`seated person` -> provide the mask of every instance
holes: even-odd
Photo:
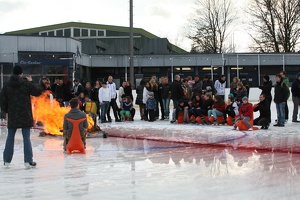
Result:
[[[253,120],[253,108],[252,104],[248,102],[248,98],[247,97],[243,97],[242,100],[243,104],[241,106],[239,110],[238,118],[235,120],[234,129],[235,130],[237,129],[236,122],[240,120],[243,120],[245,124],[248,128],[248,130],[253,130],[252,125],[251,127],[250,121]]]
[[[237,116],[239,112],[238,106],[236,102],[234,102],[234,97],[230,96],[228,96],[228,102],[226,108],[224,112],[224,118],[222,122],[221,122],[222,124],[226,123],[227,115],[231,117],[234,121],[235,117],[236,116]]]
[[[188,111],[190,107],[190,104],[189,99],[180,99],[178,102],[178,106],[177,108],[173,110],[173,118],[177,120],[173,121],[170,122],[172,123],[177,123],[178,121],[178,117],[180,113],[183,113],[183,119],[184,123],[188,123],[189,122],[188,115]]]
[[[258,118],[254,119],[254,125],[260,125],[261,127],[261,129],[268,129],[269,125],[271,121],[271,117],[270,104],[266,98],[265,94],[262,93],[259,97],[259,103],[255,105],[254,106],[254,112],[260,111],[260,116]]]
[[[216,125],[217,123],[217,116],[222,116],[224,115],[225,107],[225,103],[221,96],[217,95],[214,98],[214,103],[211,110],[208,110],[208,116],[209,118],[212,114],[214,119],[214,120],[213,124]]]
[[[131,116],[131,112],[130,112],[133,107],[132,101],[130,97],[125,95],[124,93],[125,97],[122,94],[122,101],[120,114],[122,122],[123,121],[127,121],[125,120],[129,121]]]
[[[132,105],[132,109],[130,111],[131,120],[134,121],[135,112],[137,111],[135,109]],[[125,101],[126,99],[127,101],[127,98],[125,94],[121,95],[121,102]],[[119,116],[121,116],[120,113],[122,110],[122,104],[120,104],[119,112]]]
[[[194,112],[195,114],[197,109],[201,109],[201,107],[203,103],[203,102],[202,98],[200,94],[196,94],[194,99],[192,101],[191,105],[191,109],[188,110],[188,114],[190,116],[188,117],[195,116],[194,114]]]
[[[202,103],[201,109],[197,109],[193,110],[193,114],[196,119],[199,115],[201,118],[201,123],[204,124],[205,122],[204,116],[207,116],[208,114],[208,110],[211,110],[214,103],[213,98],[212,100],[212,95],[210,93],[206,93],[204,96],[203,105]]]
[[[72,98],[74,99],[71,99],[69,103],[70,103],[71,109],[66,115],[65,113],[63,124],[63,132],[64,142],[63,147],[64,145],[64,151],[66,151],[66,147],[70,138],[71,138],[73,128],[71,122],[67,121],[67,118],[74,119],[80,119],[85,118],[85,120],[79,124],[79,127],[82,141],[85,147],[86,130],[88,126],[87,120],[86,119],[86,115],[84,112],[80,111],[78,107],[79,105],[78,99],[76,98]]]

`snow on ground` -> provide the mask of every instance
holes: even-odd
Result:
[[[147,134],[151,140],[143,139],[131,139],[119,137],[97,138],[87,138],[87,155],[77,154],[67,155],[63,153],[62,146],[63,138],[54,136],[39,137],[39,130],[32,130],[31,136],[35,160],[38,164],[36,169],[25,169],[23,165],[23,157],[22,140],[20,130],[16,136],[14,158],[9,168],[0,167],[0,199],[126,199],[237,199],[299,199],[300,193],[300,182],[299,178],[300,164],[300,154],[292,148],[298,145],[300,138],[299,130],[300,124],[296,124],[289,121],[284,128],[270,126],[269,130],[247,131],[248,132],[233,131],[227,126],[204,126],[171,124],[167,121],[145,122],[140,120],[137,112],[134,122],[100,124],[101,128],[106,131],[121,129],[130,134],[130,129],[139,129],[138,135],[142,135],[143,131],[151,130]],[[240,148],[233,143],[223,146],[211,144],[222,141],[225,135],[234,140],[246,134],[243,141],[250,148]],[[7,131],[5,127],[0,127],[0,148],[3,153]],[[268,145],[274,145],[269,149],[254,149],[253,143],[268,141]],[[209,142],[209,146],[182,142],[177,140],[195,141],[199,138]],[[160,136],[175,140],[164,142],[156,138]],[[272,123],[276,116],[275,108],[272,104]],[[279,150],[288,147],[289,151],[272,151],[272,149]],[[292,112],[292,102],[289,102],[290,116]],[[205,134],[205,138],[198,136]]]

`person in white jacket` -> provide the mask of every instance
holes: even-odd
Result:
[[[147,82],[143,90],[143,100],[144,108],[147,108],[145,107],[146,105],[146,103],[149,97],[149,94],[152,93],[151,90],[151,86],[149,82]],[[146,109],[144,111],[144,119],[145,121],[149,120],[147,118],[148,114],[148,110]]]
[[[106,118],[106,114],[110,104],[111,98],[111,94],[110,90],[107,86],[106,82],[102,82],[102,86],[99,90],[98,96],[99,100],[101,117],[101,123],[103,123],[107,122]]]
[[[215,86],[216,93],[215,95],[221,96],[224,101],[225,99],[225,91],[226,83],[226,79],[225,75],[221,75],[219,79],[215,81],[214,88]]]

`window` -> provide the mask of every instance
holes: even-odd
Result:
[[[44,32],[39,35],[43,36],[47,36],[47,32]]]
[[[67,37],[71,37],[71,30],[69,29],[64,29],[64,36]]]
[[[90,30],[90,36],[98,36],[96,34],[96,30]]]
[[[54,31],[49,31],[48,34],[48,36],[55,36],[54,33]]]
[[[56,36],[58,36],[62,37],[63,35],[63,30],[57,30],[56,32]]]
[[[80,29],[76,28],[74,28],[74,37],[80,37]]]
[[[81,36],[88,36],[88,29],[81,29]]]
[[[98,36],[104,36],[104,31],[98,31]]]

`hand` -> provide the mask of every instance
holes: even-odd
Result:
[[[27,81],[31,82],[32,81],[32,77],[30,76],[26,76]]]

